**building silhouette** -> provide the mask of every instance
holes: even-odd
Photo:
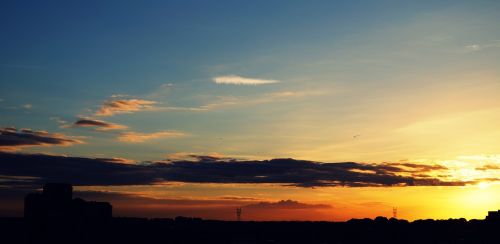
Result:
[[[487,217],[486,215],[486,220],[489,221],[500,221],[500,210],[496,211],[489,211]]]
[[[26,196],[24,200],[24,216],[26,220],[41,221],[105,221],[112,218],[112,205],[107,202],[102,202],[86,201],[80,198],[73,198],[72,193],[72,187],[70,184],[60,183],[48,183],[43,186],[43,193],[31,193]]]

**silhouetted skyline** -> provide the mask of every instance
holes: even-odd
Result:
[[[230,221],[236,218],[235,209],[242,208],[244,220],[269,221],[339,221],[397,215],[400,219],[483,219],[486,212],[500,208],[500,68],[500,1],[496,0],[358,0],[258,0],[80,1],[0,0],[0,203],[0,216],[23,217],[24,195],[42,192],[42,185],[48,182],[71,182],[74,197],[87,200],[71,200],[75,206],[100,205],[89,201],[113,203],[113,214],[126,217],[165,218],[183,217]],[[46,198],[36,194],[30,197],[34,202]]]

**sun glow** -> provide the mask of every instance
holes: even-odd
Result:
[[[489,187],[490,185],[489,183],[485,182],[481,182],[476,185],[481,189],[485,189]]]

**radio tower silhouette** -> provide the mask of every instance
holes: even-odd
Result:
[[[397,207],[393,207],[393,218],[397,219]]]
[[[236,208],[236,217],[237,221],[241,221],[242,209],[243,208]]]

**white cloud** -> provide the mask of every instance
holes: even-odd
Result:
[[[473,45],[469,45],[465,46],[466,49],[470,51],[478,51],[482,49],[482,47],[480,45],[476,44],[471,44]]]
[[[471,52],[480,51],[484,49],[491,48],[499,48],[500,46],[500,40],[490,42],[481,44],[476,44],[466,45],[465,48],[466,50]]]
[[[278,80],[262,79],[252,78],[248,78],[235,75],[230,75],[226,76],[222,76],[214,77],[212,81],[218,84],[224,84],[243,85],[258,85],[276,83],[281,82]]]

